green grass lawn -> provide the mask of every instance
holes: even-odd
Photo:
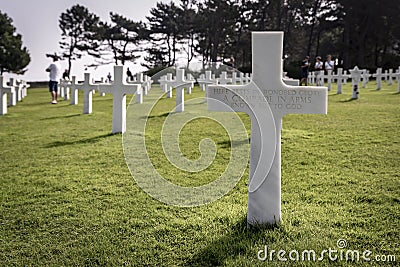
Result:
[[[344,239],[348,242],[345,250],[371,251],[371,262],[350,262],[335,260],[335,266],[398,266],[400,259],[400,96],[397,92],[397,84],[376,92],[374,82],[370,82],[367,88],[361,88],[359,100],[351,101],[351,90],[348,84],[343,88],[344,94],[336,95],[335,85],[329,95],[329,115],[288,115],[283,120],[282,143],[282,224],[278,227],[263,229],[248,229],[246,224],[248,169],[233,190],[217,201],[200,207],[184,208],[169,206],[150,197],[137,185],[126,164],[122,146],[122,134],[111,135],[112,97],[95,95],[93,101],[93,114],[82,115],[82,94],[79,106],[71,106],[68,101],[61,101],[56,105],[50,105],[50,95],[46,89],[31,89],[24,101],[9,109],[9,114],[0,117],[0,266],[282,266],[327,266],[333,264],[326,254],[322,262],[302,261],[293,262],[288,257],[290,251],[314,250],[318,257],[323,250],[338,249],[337,240]],[[182,172],[169,163],[161,152],[160,129],[166,113],[174,106],[174,99],[163,99],[157,106],[147,125],[146,145],[156,169],[176,184],[197,186],[212,181],[213,174],[221,171],[229,159],[229,140],[222,128],[206,120],[195,120],[182,130],[182,153],[192,160],[199,156],[198,143],[202,138],[209,137],[215,139],[218,151],[216,160],[208,170],[195,174]],[[269,251],[285,250],[287,262],[279,261],[275,253],[272,260],[259,261],[257,255],[267,245]],[[375,262],[376,255],[396,255],[396,262]],[[202,96],[203,92],[196,88],[187,99]],[[250,129],[249,117],[241,115],[246,127]]]

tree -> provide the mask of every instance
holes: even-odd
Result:
[[[123,65],[128,61],[135,61],[139,57],[134,53],[141,51],[139,47],[140,42],[143,40],[145,33],[145,25],[141,22],[135,22],[117,14],[111,12],[110,15],[112,24],[100,23],[100,26],[97,28],[98,38],[104,42],[112,54],[113,60],[117,66],[119,62]]]
[[[16,33],[16,28],[12,24],[12,20],[7,14],[0,11],[0,76],[5,72],[20,74],[23,74],[27,70],[26,67],[30,62],[30,56],[28,51],[26,47],[22,47],[22,36]]]
[[[170,3],[166,4],[159,2],[156,5],[156,7],[150,10],[150,16],[146,17],[149,22],[149,30],[148,34],[149,36],[148,40],[152,46],[147,52],[154,52],[154,48],[159,47],[157,48],[163,52],[158,56],[167,55],[167,58],[162,60],[167,62],[167,66],[171,66],[175,64],[176,58],[177,47],[180,36],[183,32],[179,32],[180,17],[179,16],[181,13],[180,8],[171,1]]]
[[[59,47],[63,50],[62,55],[63,58],[68,60],[68,72],[71,73],[72,61],[81,58],[85,52],[95,55],[95,52],[98,48],[98,44],[91,41],[94,39],[88,38],[92,33],[93,28],[99,23],[99,17],[91,12],[85,7],[78,4],[68,9],[60,15],[59,26],[62,32],[62,40]]]
[[[395,58],[399,59],[400,28],[398,23],[400,19],[400,3],[397,1],[384,0],[380,1],[367,0],[363,1],[347,0],[349,1],[337,0],[343,7],[343,21],[344,19],[343,31],[344,63],[346,68],[352,66],[357,65],[365,67],[370,66],[376,67],[380,66],[385,67],[397,67],[395,61],[397,60],[392,61],[391,58]]]

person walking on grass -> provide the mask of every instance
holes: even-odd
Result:
[[[309,70],[310,65],[309,62],[309,56],[306,56],[302,62],[301,69],[301,78],[300,85],[304,84],[303,83],[307,86],[307,82]]]
[[[49,82],[49,90],[51,94],[52,98],[51,104],[57,104],[58,84],[59,79],[60,81],[61,73],[61,67],[58,61],[58,59],[57,57],[53,57],[53,63],[45,70],[50,73],[49,74],[50,81]]]

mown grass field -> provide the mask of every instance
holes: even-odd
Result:
[[[329,115],[288,115],[283,120],[282,143],[282,224],[278,227],[263,229],[248,229],[246,223],[248,170],[233,190],[213,204],[190,208],[168,206],[148,196],[136,183],[125,162],[122,146],[122,134],[111,135],[112,96],[94,96],[93,114],[82,115],[82,94],[79,106],[71,106],[68,101],[61,101],[56,105],[50,105],[50,96],[47,89],[31,89],[25,99],[0,119],[0,266],[268,266],[365,266],[398,266],[400,261],[400,96],[397,92],[397,84],[376,92],[374,82],[370,82],[367,88],[361,88],[359,100],[351,101],[350,85],[343,87],[344,94],[336,95],[335,85],[329,95]],[[196,185],[208,183],[212,173],[224,168],[230,147],[226,145],[227,136],[222,129],[205,120],[199,120],[185,126],[182,132],[182,152],[189,157],[198,158],[198,141],[205,137],[212,137],[217,141],[218,157],[210,170],[197,174],[186,174],[167,162],[162,153],[159,130],[163,122],[163,116],[154,116],[149,119],[146,143],[156,168],[176,183]],[[327,255],[320,261],[291,261],[288,257],[289,251],[315,250],[319,257],[322,250],[336,249],[339,238],[347,241],[347,250],[371,251],[369,262],[340,260],[330,261]],[[288,261],[279,261],[275,253],[272,260],[260,261],[256,256],[266,245],[269,251],[285,250]],[[174,106],[173,100],[162,100],[157,108],[157,115]],[[377,262],[375,256],[395,255],[397,261]],[[196,87],[188,99],[204,95]],[[240,115],[249,130],[251,125],[247,116]]]

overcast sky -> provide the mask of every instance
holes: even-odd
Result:
[[[156,2],[170,2],[170,0],[63,0],[0,0],[0,9],[2,13],[6,13],[13,20],[13,24],[22,36],[23,40],[23,45],[27,47],[30,53],[31,61],[25,74],[19,77],[28,81],[44,81],[48,80],[48,74],[44,71],[52,61],[44,55],[48,53],[60,52],[59,43],[61,39],[61,32],[58,25],[58,20],[62,12],[76,4],[85,6],[92,12],[96,14],[104,21],[110,21],[109,16],[110,11],[120,14],[136,21],[142,20],[145,21],[145,16],[149,15],[150,9],[156,6]],[[84,65],[92,62],[90,58],[73,61],[71,76],[76,75],[78,79],[83,79]],[[95,69],[90,69],[96,79],[106,76],[108,72],[112,72],[112,65],[107,65]],[[145,69],[138,63],[130,63],[126,65],[136,72]],[[67,61],[61,61],[62,68],[67,68]],[[11,77],[7,73],[5,77]],[[180,1],[174,0],[175,3]]]

